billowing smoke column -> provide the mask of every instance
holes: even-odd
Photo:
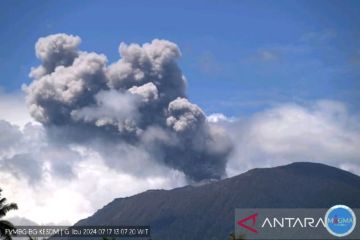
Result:
[[[107,138],[114,142],[123,143],[144,150],[156,160],[172,168],[182,171],[192,180],[197,181],[220,178],[224,174],[227,157],[232,148],[229,138],[225,134],[223,130],[208,123],[202,109],[188,100],[185,93],[186,81],[176,61],[181,54],[177,45],[169,41],[156,39],[151,42],[142,45],[121,43],[119,49],[121,57],[119,61],[107,66],[107,56],[91,52],[82,52],[78,48],[82,40],[77,36],[62,34],[55,34],[44,38],[40,38],[36,44],[36,55],[41,62],[40,66],[31,70],[30,77],[34,80],[25,89],[27,96],[27,103],[31,115],[48,129],[54,129],[69,135],[64,137],[80,142],[90,138]],[[74,135],[85,136],[73,138]],[[117,161],[122,161],[120,155]]]

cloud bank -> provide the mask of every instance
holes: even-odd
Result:
[[[342,102],[327,100],[322,100],[306,104],[286,103],[263,110],[248,118],[228,117],[221,113],[206,116],[202,109],[186,98],[186,81],[177,62],[181,54],[176,44],[165,40],[156,40],[142,45],[121,43],[119,48],[120,58],[117,62],[109,64],[105,55],[80,50],[81,37],[62,34],[57,34],[40,38],[35,47],[37,59],[42,63],[31,70],[32,83],[24,87],[26,105],[21,94],[11,95],[0,92],[0,183],[8,199],[18,203],[19,210],[9,215],[25,217],[41,224],[71,224],[91,214],[114,198],[132,195],[149,189],[178,187],[190,183],[236,175],[255,167],[270,167],[297,161],[308,161],[324,163],[360,174],[360,133],[359,116],[349,111]]]
[[[356,174],[360,175],[360,163],[359,159],[360,153],[360,116],[350,112],[344,104],[338,101],[324,100],[320,100],[313,103],[303,105],[292,103],[288,103],[273,107],[264,111],[258,113],[247,119],[230,120],[223,118],[211,118],[225,127],[230,135],[235,145],[234,150],[227,165],[227,172],[230,177],[244,171],[257,167],[269,167],[287,164],[293,162],[318,162],[333,166],[350,171]]]

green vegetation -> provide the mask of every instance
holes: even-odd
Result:
[[[18,208],[17,204],[13,203],[6,204],[6,200],[7,202],[6,198],[2,198],[1,195],[2,189],[0,189],[0,238],[1,239],[7,240],[11,240],[12,238],[10,234],[7,234],[5,233],[5,229],[15,229],[14,225],[11,222],[4,220],[1,219],[2,218],[6,216],[7,212],[18,209]]]

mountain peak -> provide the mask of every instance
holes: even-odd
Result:
[[[78,225],[100,225],[105,223],[109,225],[150,225],[154,239],[226,239],[229,233],[233,230],[234,222],[234,209],[239,208],[327,208],[337,204],[343,204],[352,207],[360,207],[360,177],[345,171],[319,163],[300,162],[278,167],[254,169],[240,175],[195,187],[190,186],[168,190],[152,190],[127,198],[116,199],[90,217],[79,222]],[[208,229],[213,225],[218,227]]]
[[[319,168],[323,169],[324,168],[330,168],[339,170],[339,169],[322,163],[310,162],[294,162],[287,165],[281,166],[279,167],[288,168]]]

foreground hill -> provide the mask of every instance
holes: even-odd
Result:
[[[282,208],[286,207],[315,208],[327,208],[336,204],[343,204],[353,207],[360,207],[360,177],[342,170],[322,164],[308,163],[294,163],[289,165],[272,168],[254,169],[235,177],[230,178],[200,186],[190,186],[169,190],[152,190],[130,197],[116,199],[98,211],[92,216],[79,222],[75,225],[151,225],[153,239],[199,240],[206,239],[227,239],[229,233],[234,231],[234,208]]]

